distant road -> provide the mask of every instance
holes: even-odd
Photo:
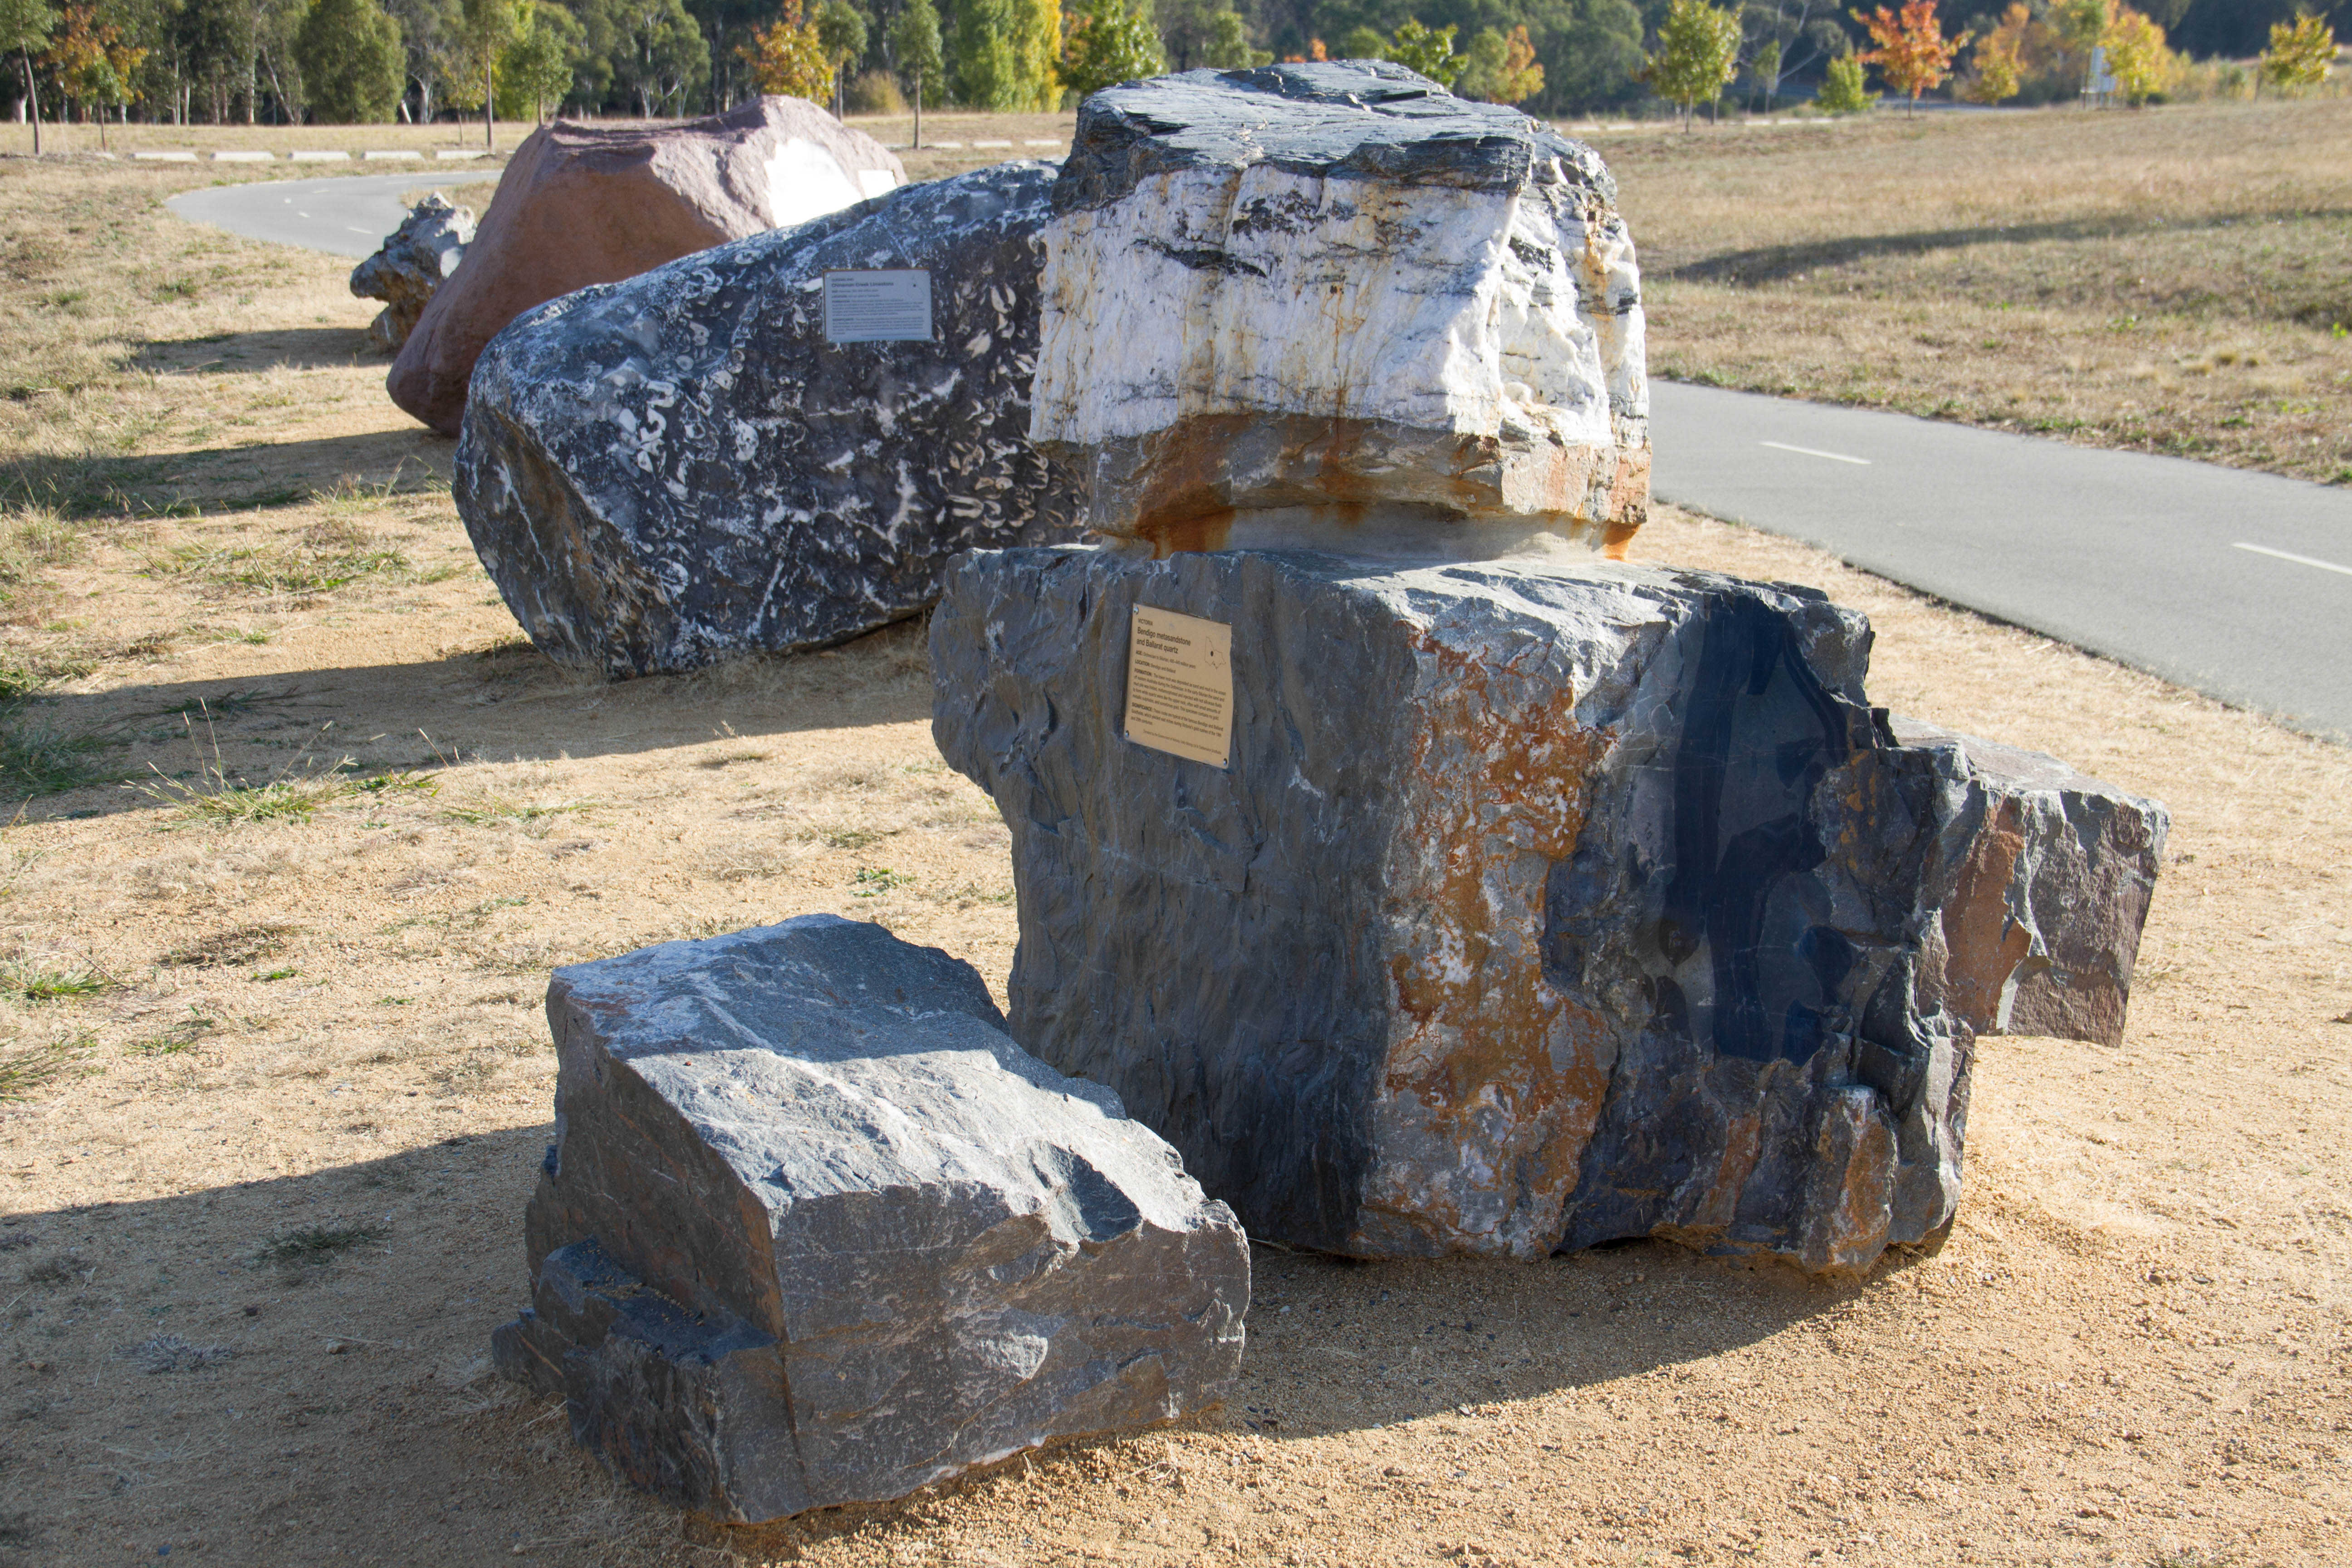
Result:
[[[2352,490],[2163,457],[2101,450],[1940,422],[1656,381],[1652,384],[1655,494],[1670,503],[1814,543],[1870,572],[2335,739],[2352,738]]]
[[[167,198],[166,206],[183,219],[215,226],[249,237],[359,259],[373,254],[406,216],[402,194],[437,186],[449,188],[497,179],[498,166],[435,168],[426,164],[397,174],[359,175],[212,186]]]
[[[1656,494],[1671,503],[1814,543],[1863,569],[2335,739],[2352,737],[2352,490],[2177,459],[2095,449],[1939,422],[1664,382],[1652,383]],[[403,192],[480,179],[467,170],[410,172],[211,187],[168,199],[179,216],[265,240],[361,258],[404,219]]]

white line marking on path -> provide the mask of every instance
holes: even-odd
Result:
[[[1761,447],[1861,466],[1871,466],[1873,460],[1768,440],[1759,442]]]
[[[2342,564],[2249,542],[2239,542],[2232,544],[2234,548],[2352,576],[2352,565]]]

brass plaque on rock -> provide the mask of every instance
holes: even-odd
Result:
[[[1223,769],[1228,766],[1234,697],[1230,625],[1139,605],[1132,611],[1124,733],[1130,742]]]

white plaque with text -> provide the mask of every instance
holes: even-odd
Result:
[[[1134,606],[1131,622],[1125,731],[1129,741],[1220,768],[1228,766],[1234,692],[1231,661],[1231,626],[1140,605]]]
[[[926,269],[831,270],[824,275],[824,335],[833,342],[931,341],[933,330],[929,273]]]

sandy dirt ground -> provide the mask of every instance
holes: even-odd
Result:
[[[820,910],[871,920],[971,960],[1000,988],[1015,939],[1005,838],[986,800],[936,757],[919,627],[897,628],[830,653],[609,688],[562,673],[531,652],[476,565],[436,474],[450,458],[372,394],[383,366],[346,348],[369,311],[320,286],[209,313],[143,352],[145,398],[172,407],[140,481],[278,499],[89,517],[44,555],[0,652],[59,673],[20,720],[87,740],[101,781],[32,800],[0,839],[0,1562],[1032,1563],[2342,1563],[2352,1495],[2345,1314],[2352,1056],[2352,754],[2030,636],[1928,603],[1785,541],[1667,514],[1635,542],[1639,557],[1820,584],[1876,622],[1876,700],[1957,728],[2054,752],[2171,805],[2175,825],[2122,1048],[2023,1037],[1987,1040],[1977,1068],[1964,1199],[1948,1245],[1834,1285],[1646,1243],[1545,1261],[1360,1265],[1259,1247],[1244,1377],[1225,1408],[1192,1426],[1066,1447],[905,1500],[755,1531],[724,1531],[622,1489],[570,1442],[561,1411],[489,1373],[486,1338],[524,1299],[520,1212],[549,1131],[552,1059],[539,1004],[551,964]]]

